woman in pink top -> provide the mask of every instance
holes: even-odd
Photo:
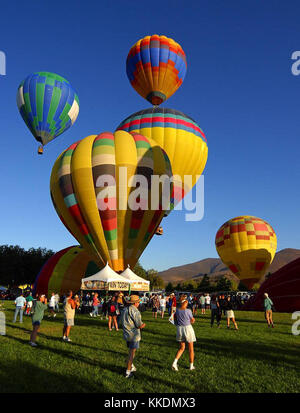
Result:
[[[98,298],[98,293],[96,293],[94,294],[93,303],[93,310],[91,314],[90,312],[90,316],[92,317],[95,316],[93,317],[99,316],[98,311],[98,307],[100,303],[99,299]]]

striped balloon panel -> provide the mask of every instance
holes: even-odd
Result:
[[[137,112],[127,118],[118,126],[117,130],[124,130],[128,132],[136,132],[154,140],[163,148],[171,162],[173,174],[174,184],[173,198],[176,206],[195,184],[198,178],[202,173],[206,165],[208,150],[206,138],[204,133],[194,120],[183,113],[172,109],[162,108],[153,108]],[[185,179],[185,175],[189,175],[190,179]]]
[[[72,246],[58,252],[54,255],[45,263],[37,277],[34,284],[34,294],[46,294],[49,298],[52,292],[58,293],[60,295],[66,294],[70,289],[75,293],[80,289],[81,283],[81,279],[90,275],[92,275],[99,271],[100,268],[92,261],[90,256],[80,246]]]
[[[182,83],[186,74],[187,66],[186,57],[184,52],[180,45],[173,40],[164,36],[152,35],[141,39],[130,49],[126,63],[126,70],[128,78],[131,84],[136,91],[153,105],[159,105],[175,93]]]
[[[72,126],[76,120],[79,112],[79,102],[78,97],[74,90],[68,81],[60,76],[53,73],[45,72],[37,72],[28,76],[19,86],[17,96],[17,103],[21,116],[35,138],[44,145],[52,140],[64,132]]]
[[[169,160],[161,148],[152,140],[144,137],[139,134],[132,134],[122,131],[118,131],[113,134],[108,132],[90,136],[72,145],[60,155],[53,168],[50,183],[53,202],[57,212],[68,229],[85,249],[94,257],[94,261],[100,266],[107,262],[116,271],[122,271],[129,265],[134,266],[143,250],[153,235],[166,210],[162,208],[162,193],[159,192],[157,207],[159,213],[151,208],[151,186],[148,185],[147,194],[139,189],[134,181],[138,174],[145,182],[149,184],[153,175],[166,175],[171,179],[172,173]],[[128,207],[132,199],[137,201],[133,209]],[[169,182],[169,190],[173,184]]]
[[[251,216],[239,216],[228,221],[221,226],[216,235],[215,243],[217,251],[224,264],[250,288],[265,274],[275,255],[277,246],[277,237],[271,225],[259,218]]]

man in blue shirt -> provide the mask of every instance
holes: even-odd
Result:
[[[127,344],[129,350],[129,354],[127,364],[127,368],[125,377],[130,379],[133,375],[131,374],[137,370],[133,364],[133,360],[135,356],[136,351],[139,347],[139,343],[141,339],[141,334],[140,330],[145,327],[145,323],[142,322],[141,315],[138,309],[140,302],[140,297],[137,295],[131,295],[130,298],[129,304],[122,313],[121,317],[123,329],[123,337]]]
[[[15,302],[16,308],[14,316],[13,323],[15,323],[17,318],[18,314],[20,314],[20,323],[24,322],[23,321],[23,312],[25,308],[26,303],[26,299],[24,298],[23,293],[18,297],[16,298]]]

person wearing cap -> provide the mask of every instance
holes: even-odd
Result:
[[[141,334],[140,330],[145,327],[145,323],[143,323],[141,318],[141,314],[138,309],[140,301],[140,297],[137,295],[131,295],[127,306],[122,313],[121,317],[121,321],[123,328],[123,336],[129,350],[126,373],[125,377],[128,378],[132,377],[132,373],[137,370],[133,364],[133,360],[135,356],[136,351],[139,347],[139,343],[141,339]]]
[[[268,293],[264,293],[264,303],[265,317],[267,321],[268,325],[268,327],[272,326],[273,329],[274,327],[274,325],[272,315],[272,309],[273,303],[271,299],[269,298]]]
[[[34,311],[32,316],[32,320],[33,330],[30,337],[30,341],[29,343],[32,347],[36,347],[37,346],[36,341],[37,336],[40,326],[42,320],[44,316],[44,311],[48,308],[47,305],[47,299],[43,293],[42,295],[38,296],[34,307]]]
[[[178,367],[177,363],[180,358],[185,350],[185,344],[188,343],[189,350],[190,366],[190,370],[194,370],[194,349],[193,344],[196,340],[195,334],[192,325],[195,321],[191,310],[187,308],[188,304],[187,295],[181,295],[179,302],[179,308],[176,309],[176,313],[174,315],[174,321],[177,328],[177,332],[176,339],[179,343],[179,349],[177,353],[174,361],[172,365],[172,370],[178,371]]]

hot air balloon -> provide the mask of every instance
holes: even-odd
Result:
[[[164,108],[152,108],[136,112],[127,118],[118,126],[117,130],[140,133],[145,136],[152,139],[160,145],[166,152],[171,162],[174,179],[174,200],[176,205],[188,193],[195,184],[197,180],[197,175],[201,175],[206,165],[208,150],[205,134],[194,120],[180,111]],[[184,182],[184,175],[191,175],[191,182]]]
[[[39,273],[35,281],[33,290],[34,294],[45,294],[49,297],[52,292],[58,293],[60,295],[66,294],[70,289],[74,292],[79,291],[81,284],[81,279],[90,276],[99,271],[99,267],[94,263],[86,251],[85,252],[81,246],[71,246],[58,252],[48,259]]]
[[[169,179],[168,188],[172,193],[172,172],[169,160],[166,154],[154,141],[139,134],[118,131],[113,134],[108,132],[90,136],[72,145],[58,157],[52,170],[50,187],[52,199],[57,212],[64,224],[78,241],[93,257],[95,262],[100,266],[108,262],[111,268],[117,272],[122,271],[129,265],[133,267],[156,231],[166,211],[166,195],[162,189],[157,194],[157,201],[154,207],[149,205],[154,193],[151,189],[150,181],[154,175],[160,176],[165,174]],[[134,194],[139,188],[130,187],[137,174],[145,180],[147,185],[147,193],[138,194],[135,210],[129,205]],[[104,176],[112,181],[108,183],[101,182]]]
[[[25,80],[20,84],[17,94],[17,104],[21,115],[24,121],[37,141],[42,144],[38,150],[39,155],[43,153],[43,146],[60,135],[72,126],[76,120],[79,112],[79,102],[78,97],[71,85],[66,79],[54,73],[46,72],[37,72],[27,76]]]
[[[274,304],[276,311],[285,312],[290,312],[299,311],[300,307],[300,258],[297,258],[270,275],[261,285],[254,297],[247,302],[244,308],[248,310],[252,310],[259,311],[264,309],[263,303],[264,301],[264,293],[268,293]]]
[[[267,270],[273,259],[277,248],[277,237],[272,227],[265,221],[259,218],[251,216],[239,216],[228,221],[221,226],[216,235],[215,243],[217,251],[222,261],[248,288],[252,288],[255,283],[257,283]]]
[[[130,49],[126,63],[126,70],[128,78],[131,84],[136,91],[153,105],[159,105],[175,93],[182,83],[186,74],[187,66],[186,57],[184,52],[180,45],[173,40],[164,36],[155,35],[151,36],[147,36],[140,40]]]

